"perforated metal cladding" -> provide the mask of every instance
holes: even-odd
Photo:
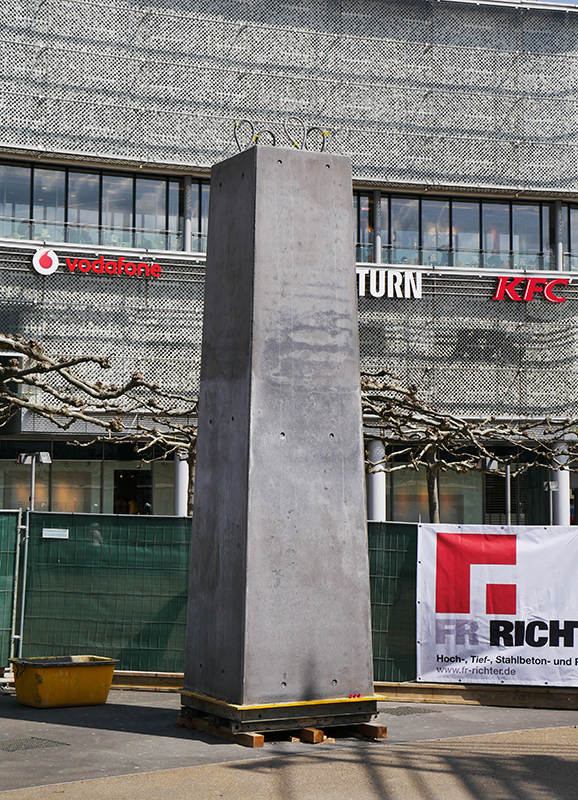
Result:
[[[578,285],[564,287],[565,303],[551,304],[537,294],[533,302],[493,301],[497,281],[494,276],[428,274],[423,278],[423,299],[375,298],[369,295],[359,299],[361,368],[372,373],[386,367],[404,384],[417,383],[422,397],[442,409],[468,417],[578,415]],[[0,251],[0,280],[4,289],[0,301],[0,331],[19,334],[42,341],[51,355],[111,355],[112,369],[103,372],[94,367],[86,368],[87,377],[120,383],[139,370],[147,380],[158,382],[161,387],[193,397],[198,394],[202,329],[204,266],[191,259],[156,259],[162,266],[162,278],[151,279],[72,273],[63,265],[65,254],[59,251],[62,266],[52,276],[39,276],[30,269],[30,252],[16,249]],[[35,430],[41,430],[43,422],[35,420]]]
[[[578,194],[578,14],[524,7],[516,8],[418,0],[346,0],[339,4],[325,0],[279,3],[268,0],[161,0],[145,3],[63,0],[3,0],[5,23],[0,57],[3,79],[0,146],[109,158],[206,167],[233,153],[232,123],[243,116],[281,133],[281,121],[287,114],[298,113],[310,123],[334,131],[329,148],[352,156],[354,177],[389,182],[496,188],[514,186],[530,191],[563,191]]]
[[[428,276],[423,278],[423,299],[359,298],[361,369],[372,372],[387,368],[405,385],[416,384],[420,389],[420,396],[442,410],[470,417],[504,416],[531,417],[578,415],[578,286],[565,288],[566,303],[552,304],[537,296],[533,302],[492,301],[497,279],[460,276]]]
[[[0,279],[3,289],[0,299],[0,331],[19,334],[42,342],[48,354],[53,357],[85,354],[111,357],[112,368],[104,371],[97,367],[82,367],[78,370],[90,379],[119,384],[139,370],[148,382],[157,382],[163,389],[191,397],[197,397],[199,384],[204,282],[204,267],[184,258],[165,260],[155,257],[154,261],[162,266],[161,277],[149,279],[125,276],[112,276],[68,271],[64,260],[67,253],[59,251],[61,267],[51,276],[38,276],[31,268],[31,252],[0,250]],[[78,259],[78,252],[69,255]]]

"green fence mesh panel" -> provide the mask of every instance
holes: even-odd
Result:
[[[45,514],[33,513],[31,519],[26,596],[23,656],[28,657],[50,655],[93,654],[118,659],[117,669],[171,672],[183,672],[189,565],[190,519],[158,517],[122,517],[109,515]],[[43,528],[69,529],[69,539],[43,538]]]
[[[374,677],[375,681],[409,681],[416,679],[416,578],[417,556],[417,525],[398,523],[373,523],[368,523],[369,545]]]
[[[185,630],[189,566],[190,519],[158,517],[124,517],[101,515],[50,514],[33,513],[31,519],[23,646],[23,657],[90,653],[119,659],[118,669],[182,673],[184,666]],[[369,523],[369,542],[374,668],[375,681],[405,681],[415,679],[415,599],[417,544],[417,525],[397,523]],[[42,538],[44,528],[68,529],[69,539]],[[11,568],[2,572],[13,578],[13,547]],[[10,610],[12,594],[10,589],[6,607]],[[4,543],[4,528],[0,528],[0,543]]]
[[[15,564],[17,535],[18,512],[1,512],[0,517],[0,667],[8,665],[8,659],[10,655],[10,646]]]

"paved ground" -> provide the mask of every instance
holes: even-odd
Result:
[[[446,705],[380,704],[380,721],[388,726],[388,740],[378,743],[347,739],[316,745],[269,742],[261,749],[248,749],[175,726],[181,698],[175,694],[112,691],[105,707],[39,710],[19,706],[14,696],[0,696],[0,800],[129,800],[182,800],[345,800],[577,800],[578,788],[578,712]]]

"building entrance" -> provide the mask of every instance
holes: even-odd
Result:
[[[152,484],[150,471],[120,469],[114,471],[114,512],[120,514],[152,514]]]

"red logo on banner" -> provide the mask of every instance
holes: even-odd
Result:
[[[461,534],[437,532],[436,580],[436,613],[470,613],[470,596],[471,564],[516,565],[516,534]],[[516,613],[516,586],[512,584],[486,584],[486,614],[512,615]]]

